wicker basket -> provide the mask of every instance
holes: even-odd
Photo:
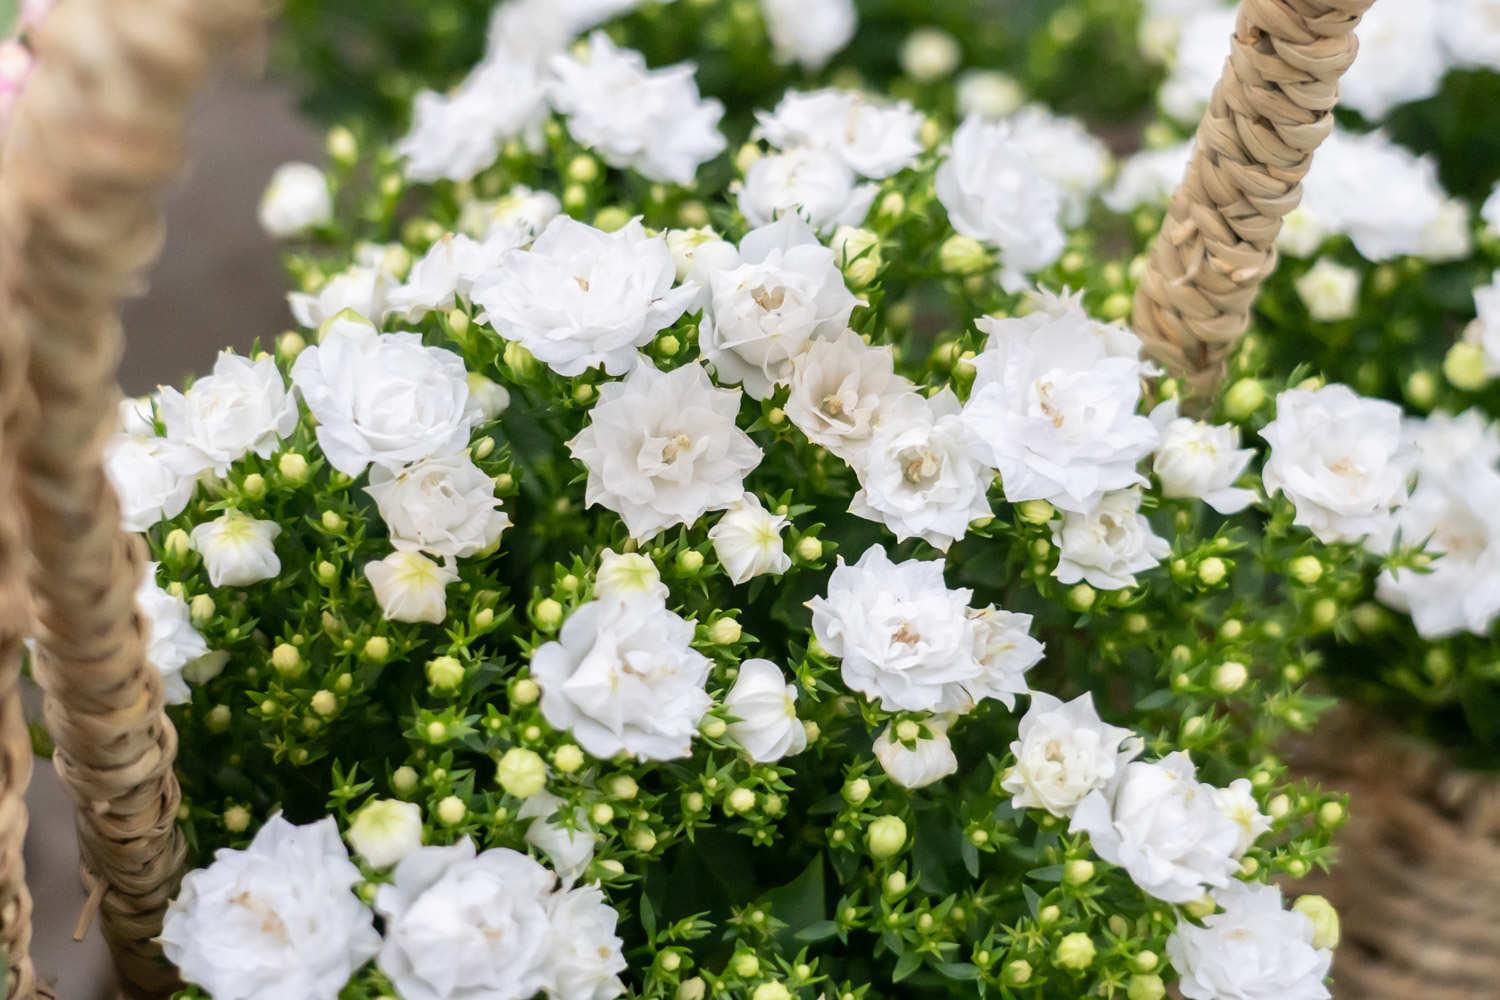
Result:
[[[176,736],[163,711],[159,678],[145,662],[133,594],[143,558],[139,541],[125,536],[101,468],[101,447],[115,420],[118,300],[137,286],[160,241],[156,196],[180,166],[184,119],[190,100],[221,50],[265,17],[265,0],[62,0],[39,38],[39,62],[7,137],[0,219],[5,307],[0,313],[0,938],[12,969],[8,996],[31,997],[39,992],[28,957],[30,904],[20,858],[30,757],[16,686],[20,637],[40,622],[38,666],[59,771],[75,795],[86,883],[129,997],[162,996],[176,980],[151,941],[180,876],[185,851],[174,822],[180,797],[172,768]],[[1198,132],[1196,151],[1151,254],[1135,304],[1135,325],[1153,355],[1199,399],[1213,391],[1262,282],[1275,266],[1274,241],[1316,147],[1331,129],[1338,79],[1355,57],[1354,25],[1372,0],[1244,0],[1225,71]],[[1327,779],[1353,785],[1369,824],[1352,823],[1337,894],[1343,901],[1347,941],[1340,958],[1344,998],[1500,997],[1500,956],[1491,938],[1500,919],[1500,799],[1494,784],[1451,774],[1428,752],[1363,749]]]

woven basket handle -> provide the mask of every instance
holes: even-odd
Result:
[[[1250,311],[1261,284],[1277,265],[1274,244],[1284,218],[1300,201],[1300,185],[1316,148],[1332,129],[1339,79],[1353,62],[1358,48],[1353,29],[1374,0],[1243,0],[1229,56],[1197,131],[1194,153],[1150,253],[1135,296],[1133,321],[1150,354],[1181,381],[1189,402],[1211,399],[1224,375],[1226,358],[1249,324]]]
[[[122,345],[118,305],[157,256],[160,240],[158,195],[179,170],[188,106],[223,49],[268,14],[267,0],[62,0],[42,25],[37,63],[9,128],[0,197],[0,241],[7,344],[23,346],[30,394],[6,392],[7,401],[20,398],[30,432],[8,442],[20,460],[18,483],[32,555],[31,587],[39,625],[38,680],[46,695],[45,716],[56,745],[55,764],[76,800],[84,874],[128,996],[160,996],[172,988],[176,977],[152,942],[185,860],[185,846],[175,823],[181,795],[172,769],[177,737],[164,713],[160,677],[143,657],[143,623],[133,603],[145,560],[139,538],[122,534],[117,504],[102,471],[101,452],[116,423],[117,367]],[[15,371],[3,371],[6,389],[18,388]]]

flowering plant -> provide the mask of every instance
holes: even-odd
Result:
[[[1087,995],[1152,998],[1324,997],[1337,917],[1317,896],[1286,905],[1274,884],[1328,864],[1344,801],[1289,776],[1276,748],[1328,706],[1308,688],[1326,641],[1378,573],[1394,594],[1425,570],[1423,439],[1467,427],[1404,423],[1398,407],[1302,372],[1274,376],[1252,351],[1225,397],[1187,411],[1127,324],[1136,248],[1102,240],[1109,152],[1080,125],[1039,105],[954,116],[951,94],[922,101],[850,89],[791,90],[755,111],[748,135],[684,64],[657,66],[603,30],[522,60],[504,35],[456,89],[417,94],[404,136],[368,150],[345,128],[330,133],[330,166],[283,169],[261,204],[268,230],[305,241],[288,256],[295,328],[249,359],[225,352],[205,379],[124,405],[108,462],[128,526],[145,533],[156,560],[139,598],[182,741],[183,818],[198,864],[168,914],[161,941],[186,980],[213,997],[817,997]]]

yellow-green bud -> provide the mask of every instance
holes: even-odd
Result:
[[[1054,957],[1057,965],[1063,968],[1073,970],[1082,970],[1088,968],[1094,961],[1096,954],[1095,945],[1087,934],[1080,932],[1075,932],[1064,936],[1057,946]]]
[[[898,870],[889,874],[884,881],[884,891],[888,896],[895,897],[905,892],[908,886],[908,879],[904,872]]]
[[[730,811],[743,814],[749,812],[754,809],[756,802],[755,793],[750,789],[742,787],[737,787],[729,795],[727,799],[727,805]]]
[[[1347,814],[1343,805],[1338,802],[1326,802],[1319,808],[1318,817],[1319,823],[1325,827],[1332,828],[1341,824],[1345,819]]]
[[[264,477],[258,473],[251,473],[245,477],[241,484],[241,489],[245,496],[254,499],[258,499],[264,496],[266,491],[266,483]]]
[[[1127,1000],[1162,1000],[1166,995],[1165,985],[1160,976],[1153,974],[1131,976],[1127,992]]]
[[[1092,862],[1085,859],[1076,859],[1067,862],[1064,866],[1063,879],[1067,884],[1074,886],[1082,885],[1091,880],[1095,872],[1095,867]]]
[[[756,987],[752,994],[751,1000],[791,1000],[791,994],[785,986],[778,982],[765,982]]]
[[[419,777],[415,769],[407,765],[403,765],[392,772],[392,787],[399,795],[410,795],[418,787]]]
[[[317,715],[325,717],[331,716],[338,710],[338,697],[330,690],[322,689],[314,693],[311,699],[311,707]]]
[[[1061,917],[1061,909],[1053,903],[1043,907],[1038,911],[1037,918],[1038,922],[1044,926],[1048,926],[1057,922]]]
[[[852,805],[860,805],[868,799],[871,792],[871,786],[868,780],[862,777],[849,780],[842,788],[842,797]]]
[[[1205,895],[1197,899],[1189,901],[1183,904],[1183,908],[1188,914],[1197,919],[1202,919],[1214,913],[1217,909],[1217,904],[1210,895]]]
[[[1115,320],[1122,319],[1130,314],[1132,307],[1132,298],[1124,292],[1114,292],[1107,297],[1100,307],[1100,313],[1106,320]]]
[[[325,149],[330,158],[337,163],[345,166],[352,165],[358,157],[358,143],[352,131],[345,126],[339,125],[328,130],[325,141]]]
[[[708,630],[708,639],[716,645],[730,645],[739,641],[742,634],[742,627],[736,619],[727,616],[716,619],[710,626]]]
[[[1231,385],[1224,398],[1224,410],[1231,419],[1242,420],[1247,418],[1258,410],[1267,401],[1267,393],[1265,387],[1259,380],[1252,378],[1242,378]]]
[[[1003,974],[1003,981],[1006,985],[1015,986],[1023,985],[1031,980],[1033,973],[1033,969],[1029,962],[1023,959],[1017,959],[1006,964]]]
[[[1208,557],[1199,563],[1197,569],[1198,579],[1207,586],[1213,586],[1222,582],[1227,574],[1227,567],[1224,561],[1217,557]]]
[[[904,743],[913,743],[920,737],[921,729],[920,725],[913,720],[903,719],[895,726],[895,733],[898,740]]]
[[[436,816],[441,823],[448,826],[453,826],[463,822],[467,814],[467,807],[463,800],[456,796],[450,795],[439,801],[436,810]]]
[[[663,334],[656,342],[656,350],[664,357],[674,357],[681,349],[681,342],[677,336],[670,334]]]
[[[1248,680],[1248,669],[1244,664],[1237,661],[1226,661],[1215,668],[1211,681],[1211,685],[1215,691],[1221,694],[1231,694],[1240,690]]]
[[[540,689],[534,680],[527,678],[520,678],[514,682],[511,688],[511,700],[513,704],[520,706],[528,706],[535,703],[540,696]]]
[[[681,572],[689,574],[695,573],[702,568],[704,561],[703,555],[696,550],[688,549],[680,552],[676,558],[675,563],[677,567]]]
[[[1160,960],[1158,955],[1152,950],[1143,950],[1135,955],[1131,960],[1131,968],[1138,973],[1150,973],[1157,969]]]
[[[1091,586],[1085,583],[1080,583],[1070,589],[1067,595],[1067,605],[1075,611],[1086,612],[1091,609],[1097,599],[1097,593]]]
[[[1017,511],[1024,522],[1035,525],[1043,525],[1052,520],[1056,512],[1054,507],[1046,500],[1027,500],[1017,505]]]
[[[340,531],[345,527],[346,523],[344,518],[336,512],[328,509],[321,514],[321,524],[327,530],[335,532]]]
[[[1336,910],[1326,898],[1320,895],[1301,895],[1292,905],[1292,909],[1308,918],[1313,927],[1313,937],[1312,944],[1317,948],[1333,949],[1338,946],[1341,934],[1340,919]]]
[[[755,976],[760,971],[760,964],[758,959],[754,954],[742,952],[734,956],[731,962],[731,967],[735,975],[744,978]]]
[[[605,232],[615,232],[624,227],[631,220],[631,214],[621,206],[606,206],[597,213],[594,222],[595,227]]]
[[[425,666],[425,672],[429,685],[434,689],[440,691],[452,691],[462,683],[465,673],[464,666],[454,656],[444,655],[428,661]]]
[[[597,180],[600,174],[599,163],[594,157],[586,154],[579,154],[568,163],[565,173],[567,180],[577,183],[589,184]]]
[[[299,676],[303,673],[304,665],[302,658],[296,647],[288,643],[280,643],[273,650],[271,656],[271,663],[274,669],[283,677],[294,678]]]
[[[1445,376],[1452,385],[1463,391],[1476,391],[1484,387],[1489,378],[1488,366],[1484,350],[1480,344],[1465,340],[1461,340],[1453,345],[1445,356],[1442,367]]]
[[[892,220],[900,217],[905,213],[907,205],[904,195],[898,191],[892,191],[883,196],[879,203],[877,210],[878,216],[883,219]]]
[[[585,762],[584,754],[578,746],[570,743],[562,745],[553,751],[552,757],[554,765],[562,772],[570,774],[575,772],[581,768]]]
[[[801,560],[811,562],[819,559],[823,556],[824,546],[820,539],[814,536],[804,536],[795,544],[795,555]]]
[[[677,989],[676,1000],[703,1000],[707,993],[707,988],[704,980],[696,976],[683,981]]]
[[[211,708],[206,718],[206,724],[210,732],[221,733],[229,727],[232,716],[231,711],[227,705],[217,704]]]
[[[591,821],[598,826],[605,826],[612,822],[615,816],[615,809],[609,803],[599,802],[592,806],[589,813]]]
[[[1314,623],[1320,627],[1326,628],[1330,626],[1336,621],[1338,613],[1338,605],[1332,598],[1322,598],[1314,603],[1311,610]]]
[[[711,715],[704,718],[699,727],[704,736],[710,739],[721,739],[727,731],[727,724],[721,717]]]
[[[192,549],[191,539],[187,532],[180,528],[176,528],[169,532],[163,542],[164,555],[172,561],[180,561],[186,559]]]
[[[535,751],[521,747],[512,747],[503,754],[497,765],[497,781],[507,794],[523,799],[528,798],[542,791],[546,785],[547,772],[545,762]]]
[[[627,801],[634,799],[640,790],[636,781],[628,775],[616,775],[608,781],[608,793],[616,798]]]
[[[224,811],[222,819],[225,830],[231,833],[239,833],[245,831],[248,827],[251,819],[249,811],[241,806],[232,806]]]
[[[190,619],[195,626],[201,628],[211,621],[216,611],[216,605],[212,597],[206,594],[195,595],[190,604]]]
[[[954,276],[963,276],[981,272],[991,267],[992,259],[988,250],[975,239],[960,235],[954,235],[943,242],[939,249],[939,264],[944,273]]]
[[[299,485],[307,481],[309,473],[309,463],[303,455],[297,452],[286,452],[279,457],[277,464],[278,474],[290,484]]]
[[[882,860],[895,856],[905,847],[907,836],[907,826],[900,817],[892,815],[883,815],[872,821],[867,830],[867,842],[870,855],[876,860]]]
[[[373,663],[382,663],[390,656],[390,645],[389,640],[382,636],[376,635],[367,639],[362,648],[361,656],[367,661]]]
[[[1267,803],[1267,813],[1272,819],[1279,820],[1285,817],[1290,812],[1292,805],[1290,798],[1285,794],[1278,794]]]
[[[555,631],[560,625],[563,617],[563,608],[559,602],[551,598],[544,598],[537,602],[532,614],[533,621],[539,629],[545,632]]]
[[[1311,585],[1317,582],[1322,576],[1324,572],[1324,567],[1322,563],[1316,556],[1306,555],[1292,559],[1288,566],[1288,571],[1295,580],[1305,585]]]

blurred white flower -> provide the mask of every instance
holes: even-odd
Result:
[[[1127,763],[1141,752],[1142,743],[1129,729],[1108,725],[1099,718],[1091,696],[1086,693],[1066,703],[1044,692],[1032,692],[1030,707],[1019,723],[1018,738],[1009,747],[1017,762],[1002,778],[1002,787],[1012,795],[1017,808],[1041,808],[1058,817],[1071,817],[1080,802],[1091,793],[1107,789],[1117,780]]]
[[[1450,61],[1459,66],[1500,70],[1500,3],[1495,0],[1446,0],[1439,17],[1432,18],[1440,32]]]
[[[724,709],[736,719],[727,728],[728,736],[741,747],[751,759],[759,763],[770,763],[802,752],[807,746],[806,730],[796,714],[797,689],[795,684],[788,683],[779,666],[766,659],[750,659],[742,662],[734,684],[724,699]]]
[[[303,162],[289,162],[281,165],[275,170],[261,198],[258,209],[258,219],[263,229],[272,237],[284,239],[294,237],[331,221],[333,213],[332,197],[326,177],[316,166]]]
[[[932,27],[919,27],[909,33],[902,43],[898,52],[898,61],[904,73],[915,81],[929,83],[942,79],[952,74],[962,62],[963,52],[958,40],[951,34],[941,29]]]
[[[506,141],[520,138],[535,146],[540,141],[540,128],[548,113],[545,79],[531,61],[500,56],[483,59],[450,93],[442,94],[427,89],[417,94],[412,103],[411,128],[397,143],[394,151],[405,160],[405,174],[413,180],[427,182],[442,180],[465,181],[494,163]]]
[[[798,146],[762,156],[749,167],[738,196],[738,207],[752,226],[764,226],[785,214],[800,216],[820,233],[829,233],[840,224],[859,225],[864,221],[878,191],[877,185],[858,182],[857,176],[838,153],[822,148]]]
[[[404,283],[390,292],[386,300],[387,313],[411,321],[419,319],[429,312],[452,309],[460,300],[468,302],[475,282],[498,267],[506,254],[523,246],[531,235],[522,223],[515,223],[508,226],[496,227],[481,241],[463,234],[448,233],[435,242],[422,257],[413,264]]]
[[[531,656],[531,675],[542,689],[541,712],[554,728],[569,731],[585,751],[603,760],[624,752],[642,760],[668,760],[688,756],[699,723],[711,703],[705,688],[711,661],[691,647],[694,626],[647,595],[598,599],[577,607],[563,624],[558,640],[539,646]]]
[[[740,501],[728,508],[708,533],[716,556],[733,583],[742,584],[756,576],[765,574],[780,575],[791,567],[791,559],[785,552],[781,536],[789,521],[787,516],[768,512],[754,494],[745,493]]]
[[[895,737],[893,731],[900,723],[889,723],[875,739],[872,748],[874,755],[887,775],[900,786],[907,789],[918,789],[928,786],[957,771],[958,762],[947,734],[953,720],[948,716],[933,716],[919,727],[926,732],[915,738],[910,747]]]
[[[633,538],[644,541],[677,524],[692,526],[706,512],[727,508],[742,499],[744,477],[763,457],[760,448],[735,423],[741,395],[737,390],[715,389],[701,365],[687,365],[665,373],[644,362],[621,381],[602,385],[588,425],[568,444],[574,457],[588,469],[586,501],[619,513]]]
[[[494,493],[494,481],[473,463],[467,453],[427,457],[393,472],[379,465],[371,469],[366,491],[374,500],[395,549],[423,551],[431,555],[463,558],[481,553],[494,545],[511,522]]]
[[[565,118],[568,131],[578,143],[597,152],[611,167],[632,169],[652,180],[690,185],[700,165],[723,152],[727,142],[717,127],[725,109],[718,100],[700,98],[691,62],[650,71],[640,53],[616,47],[604,32],[596,30],[578,55],[559,54],[549,61],[553,77],[547,90],[554,106]]]
[[[1221,514],[1232,514],[1244,509],[1257,498],[1253,490],[1234,487],[1234,483],[1244,472],[1255,453],[1253,449],[1241,448],[1239,429],[1231,424],[1216,425],[1179,415],[1179,401],[1175,398],[1164,401],[1151,411],[1150,418],[1160,434],[1160,443],[1153,458],[1152,469],[1161,483],[1163,497],[1200,499]]]
[[[1443,22],[1450,17],[1450,4],[1444,3],[1441,15],[1425,0],[1396,0],[1371,6],[1364,12],[1355,31],[1360,55],[1339,81],[1339,104],[1353,109],[1372,121],[1379,121],[1397,106],[1436,95],[1449,64],[1443,46]]]
[[[459,356],[447,350],[425,346],[417,333],[395,333],[372,336],[338,330],[327,333],[319,344],[304,349],[292,367],[291,376],[317,423],[317,442],[331,466],[349,476],[357,476],[372,463],[390,470],[433,455],[457,452],[467,447],[470,431],[481,415],[469,396],[467,374]]]
[[[1283,218],[1282,225],[1275,242],[1276,249],[1280,252],[1295,257],[1307,258],[1318,251],[1329,234],[1325,226],[1305,204],[1300,204]]]
[[[845,330],[857,299],[849,292],[833,251],[819,242],[809,226],[796,216],[788,216],[750,231],[741,242],[735,263],[723,262],[705,275],[711,293],[699,330],[702,355],[723,382],[739,382],[751,398],[764,399],[790,378],[794,358],[813,340],[835,338]]]
[[[958,115],[962,118],[977,116],[993,119],[1007,117],[1021,106],[1025,98],[1024,91],[1014,78],[998,70],[972,69],[964,72],[957,81],[955,92]]]
[[[315,292],[290,292],[287,296],[290,309],[299,324],[306,329],[317,329],[347,310],[370,321],[378,321],[385,315],[387,297],[399,284],[390,272],[378,266],[354,265],[331,277]]]
[[[254,361],[225,350],[218,355],[212,374],[195,381],[185,393],[166,386],[159,393],[158,412],[168,439],[196,450],[217,475],[227,475],[231,464],[251,452],[268,459],[280,441],[297,427],[299,413],[295,396],[288,389],[272,358],[265,355]]]
[[[279,576],[281,564],[274,547],[274,540],[281,534],[282,526],[274,521],[255,519],[232,509],[215,520],[199,524],[191,530],[192,547],[202,556],[208,577],[213,587],[246,586]]]
[[[381,947],[371,912],[351,891],[363,876],[349,858],[332,817],[304,826],[293,826],[277,814],[264,825],[246,850],[220,849],[208,867],[187,873],[176,898],[167,909],[160,938],[165,954],[186,980],[200,986],[218,1000],[258,1000],[268,997],[295,997],[307,1000],[335,1000],[354,973]]]
[[[820,69],[853,39],[858,22],[858,16],[853,0],[759,0],[776,61],[783,64],[798,63],[804,70],[815,71]]]
[[[1008,119],[1012,140],[1034,169],[1057,186],[1061,194],[1061,224],[1075,228],[1085,221],[1090,200],[1107,179],[1113,162],[1107,147],[1075,119],[1054,114],[1042,104],[1027,105]]]
[[[540,233],[562,211],[558,196],[547,190],[534,190],[524,185],[515,185],[506,195],[494,200],[474,198],[463,201],[457,227],[465,234],[483,241],[498,233],[520,229],[532,237]]]
[[[601,364],[610,375],[622,375],[638,363],[638,348],[676,321],[694,300],[698,290],[690,284],[673,288],[677,268],[664,238],[647,235],[638,219],[609,234],[563,215],[552,221],[528,250],[507,254],[498,267],[475,282],[471,298],[502,337],[518,342],[557,373],[571,377]]]
[[[1196,123],[1205,109],[1231,50],[1230,41],[1236,26],[1236,8],[1214,3],[1193,4],[1196,9],[1187,12],[1176,24],[1175,50],[1170,62],[1171,70],[1158,95],[1158,101],[1167,114],[1185,124]]]
[[[1122,161],[1114,183],[1101,199],[1107,207],[1117,213],[1127,213],[1144,205],[1165,205],[1184,177],[1193,149],[1193,142],[1189,140],[1165,148],[1141,150]]]
[[[175,517],[185,509],[194,492],[198,476],[209,468],[208,461],[197,449],[163,438],[151,436],[139,437],[121,433],[112,436],[105,449],[104,470],[114,490],[119,503],[122,527],[127,531],[144,532],[162,521]]]
[[[912,165],[923,149],[919,136],[925,118],[906,101],[887,103],[857,91],[828,88],[814,91],[788,90],[772,112],[757,111],[758,133],[773,146],[782,149],[809,147],[834,152],[855,174],[876,179],[886,178]]]
[[[384,618],[389,621],[442,623],[446,617],[445,587],[458,579],[457,571],[446,565],[437,563],[414,551],[396,551],[381,560],[367,563],[364,569]]]
[[[1335,384],[1314,390],[1296,389],[1281,392],[1276,401],[1276,416],[1260,433],[1271,447],[1262,475],[1268,495],[1284,492],[1296,508],[1295,523],[1308,529],[1324,543],[1365,541],[1376,548],[1388,544],[1392,528],[1391,512],[1405,501],[1411,462],[1403,441],[1400,407],[1385,401],[1360,397],[1346,386]]]
[[[1436,162],[1431,156],[1418,156],[1398,145],[1382,132],[1358,134],[1335,129],[1322,143],[1304,180],[1301,208],[1324,232],[1348,235],[1361,255],[1374,263],[1406,255],[1424,256],[1434,247],[1433,234],[1441,231],[1444,214],[1453,211],[1438,179]]]
[[[1320,322],[1335,322],[1351,318],[1357,310],[1361,277],[1357,270],[1339,264],[1328,258],[1320,258],[1305,273],[1296,279],[1295,287],[1311,318]]]
[[[1201,927],[1182,919],[1167,939],[1166,951],[1172,967],[1181,976],[1179,987],[1185,1000],[1224,1000],[1231,997],[1246,1000],[1329,1000],[1331,995],[1324,982],[1331,969],[1332,951],[1314,946],[1315,924],[1300,912],[1284,909],[1281,890],[1273,885],[1255,885],[1234,881],[1212,893],[1221,911],[1204,917]]]
[[[169,705],[189,702],[191,695],[182,671],[188,664],[210,655],[206,640],[192,624],[189,606],[184,599],[161,588],[156,582],[157,562],[145,564],[143,576],[134,593],[135,604],[145,621],[144,654],[146,662],[157,669],[162,679],[164,695]]]
[[[392,799],[376,799],[368,800],[353,817],[346,834],[350,846],[373,867],[384,868],[395,864],[421,847],[423,832],[422,810],[419,804]]]

